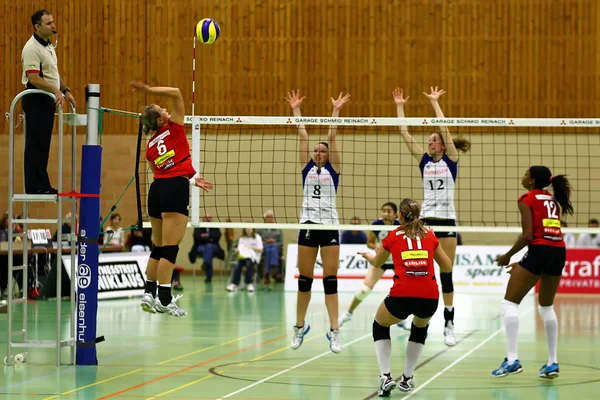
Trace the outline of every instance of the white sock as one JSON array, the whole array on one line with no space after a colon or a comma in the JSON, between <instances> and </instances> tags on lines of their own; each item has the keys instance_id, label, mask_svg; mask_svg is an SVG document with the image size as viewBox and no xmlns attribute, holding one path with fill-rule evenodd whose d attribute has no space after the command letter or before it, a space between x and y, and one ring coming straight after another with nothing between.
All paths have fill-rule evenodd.
<instances>
[{"instance_id":1,"label":"white sock","mask_svg":"<svg viewBox=\"0 0 600 400\"><path fill-rule=\"evenodd\" d=\"M547 364L549 366L554 363L558 363L557 358L558 325L557 317L555 312L553 306L546 306L548 307L539 306L538 310L543 320L546 333L549 357Z\"/></svg>"},{"instance_id":2,"label":"white sock","mask_svg":"<svg viewBox=\"0 0 600 400\"><path fill-rule=\"evenodd\" d=\"M449 312L453 311L454 307L455 306L445 306L445 309L449 311Z\"/></svg>"},{"instance_id":3,"label":"white sock","mask_svg":"<svg viewBox=\"0 0 600 400\"><path fill-rule=\"evenodd\" d=\"M408 341L406 347L405 362L404 375L408 378L412 377L418 361L424 348L424 344L411 341Z\"/></svg>"},{"instance_id":4,"label":"white sock","mask_svg":"<svg viewBox=\"0 0 600 400\"><path fill-rule=\"evenodd\" d=\"M170 283L159 283L158 286L166 287L170 287L173 285Z\"/></svg>"},{"instance_id":5,"label":"white sock","mask_svg":"<svg viewBox=\"0 0 600 400\"><path fill-rule=\"evenodd\" d=\"M504 321L506 338L507 348L507 354L508 364L512 365L518 357L518 333L519 327L518 304L503 299L502 305L504 316Z\"/></svg>"},{"instance_id":6,"label":"white sock","mask_svg":"<svg viewBox=\"0 0 600 400\"><path fill-rule=\"evenodd\" d=\"M381 374L386 374L390 373L391 344L391 339L385 339L383 340L379 340L375 341L376 352Z\"/></svg>"}]
</instances>

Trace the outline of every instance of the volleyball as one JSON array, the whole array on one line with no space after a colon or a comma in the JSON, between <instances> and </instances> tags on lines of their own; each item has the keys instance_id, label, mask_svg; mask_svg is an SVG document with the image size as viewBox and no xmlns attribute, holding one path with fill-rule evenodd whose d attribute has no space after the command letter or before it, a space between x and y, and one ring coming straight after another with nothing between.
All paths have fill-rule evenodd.
<instances>
[{"instance_id":1,"label":"volleyball","mask_svg":"<svg viewBox=\"0 0 600 400\"><path fill-rule=\"evenodd\" d=\"M220 30L219 26L216 21L209 18L205 18L197 23L196 28L196 37L201 43L208 44L214 43L218 39L220 35Z\"/></svg>"}]
</instances>

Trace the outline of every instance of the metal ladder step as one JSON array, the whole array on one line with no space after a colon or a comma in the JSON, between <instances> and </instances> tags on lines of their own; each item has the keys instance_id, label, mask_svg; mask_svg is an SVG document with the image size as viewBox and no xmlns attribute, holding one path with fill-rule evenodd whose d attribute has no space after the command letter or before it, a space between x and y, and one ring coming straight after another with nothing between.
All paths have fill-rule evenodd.
<instances>
[{"instance_id":1,"label":"metal ladder step","mask_svg":"<svg viewBox=\"0 0 600 400\"><path fill-rule=\"evenodd\" d=\"M57 340L30 340L20 343L10 343L10 348L56 348L57 344ZM60 343L60 347L64 347L71 346L75 344L75 340L69 339L70 340L65 340L58 342Z\"/></svg>"},{"instance_id":2,"label":"metal ladder step","mask_svg":"<svg viewBox=\"0 0 600 400\"><path fill-rule=\"evenodd\" d=\"M25 270L26 266L22 265L18 265L20 266L14 266L12 267L12 271L20 271Z\"/></svg>"},{"instance_id":3,"label":"metal ladder step","mask_svg":"<svg viewBox=\"0 0 600 400\"><path fill-rule=\"evenodd\" d=\"M58 197L56 194L13 194L13 201L30 202L56 202Z\"/></svg>"},{"instance_id":4,"label":"metal ladder step","mask_svg":"<svg viewBox=\"0 0 600 400\"><path fill-rule=\"evenodd\" d=\"M12 304L20 304L25 303L27 302L27 298L21 297L17 298L15 298L12 300Z\"/></svg>"},{"instance_id":5,"label":"metal ladder step","mask_svg":"<svg viewBox=\"0 0 600 400\"><path fill-rule=\"evenodd\" d=\"M58 219L44 219L30 218L27 218L23 219L13 219L13 223L17 223L40 224L54 224L58 223Z\"/></svg>"}]
</instances>

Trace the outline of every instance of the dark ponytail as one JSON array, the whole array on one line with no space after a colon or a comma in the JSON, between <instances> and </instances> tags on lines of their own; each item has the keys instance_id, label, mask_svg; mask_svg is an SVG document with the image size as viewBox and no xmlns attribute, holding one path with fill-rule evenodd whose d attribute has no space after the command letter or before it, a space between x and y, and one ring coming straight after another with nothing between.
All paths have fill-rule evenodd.
<instances>
[{"instance_id":1,"label":"dark ponytail","mask_svg":"<svg viewBox=\"0 0 600 400\"><path fill-rule=\"evenodd\" d=\"M531 166L529 169L531 178L535 180L535 188L541 190L551 185L552 186L555 198L561 207L563 215L569 214L572 215L574 211L570 198L571 190L571 186L565 175L552 176L550 169L545 166Z\"/></svg>"},{"instance_id":2,"label":"dark ponytail","mask_svg":"<svg viewBox=\"0 0 600 400\"><path fill-rule=\"evenodd\" d=\"M561 205L563 215L569 214L573 215L574 210L570 198L571 190L571 186L565 175L560 175L551 177L551 184L553 189L554 195L557 201Z\"/></svg>"}]
</instances>

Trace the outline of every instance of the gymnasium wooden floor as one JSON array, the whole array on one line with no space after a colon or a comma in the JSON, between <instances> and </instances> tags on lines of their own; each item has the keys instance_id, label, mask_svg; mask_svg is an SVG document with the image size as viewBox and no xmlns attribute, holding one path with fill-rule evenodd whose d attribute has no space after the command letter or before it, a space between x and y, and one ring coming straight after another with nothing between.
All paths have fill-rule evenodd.
<instances>
[{"instance_id":1,"label":"gymnasium wooden floor","mask_svg":"<svg viewBox=\"0 0 600 400\"><path fill-rule=\"evenodd\" d=\"M74 367L66 365L57 369L53 350L30 350L27 364L5 367L0 376L0 398L21 399L53 399L64 398L103 399L368 399L376 397L378 369L371 333L372 317L384 294L373 294L357 309L354 319L342 329L343 351L338 356L330 352L325 335L327 323L322 293L314 293L307 320L312 327L301 348L295 351L289 349L290 333L295 311L295 293L285 293L278 286L272 291L225 293L225 282L217 280L208 286L199 278L184 277L184 296L179 302L188 312L188 317L180 320L143 313L138 305L139 299L100 301L98 317L98 335L105 335L106 341L98 345L99 366ZM539 380L536 373L547 356L544 329L536 310L533 296L527 298L520 307L521 321L519 349L524 372L518 375L497 379L491 377L489 373L501 363L505 353L500 306L501 295L456 295L456 317L458 345L452 348L445 347L441 333L442 313L440 309L432 322L424 352L415 375L417 389L409 395L395 390L391 398L438 399L522 399L579 400L600 398L600 307L599 297L559 297L556 303L560 329L559 346L560 378L550 381ZM51 339L54 331L55 305L53 301L29 302L29 330L32 338ZM392 372L395 377L402 373L407 332L397 327L392 327ZM6 349L6 314L0 314L0 348ZM345 309L352 296L351 292L340 295L340 308Z\"/></svg>"}]
</instances>

